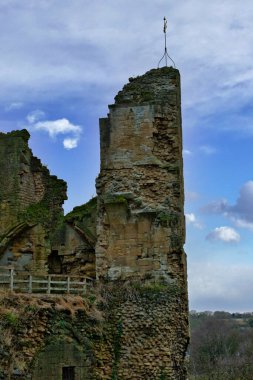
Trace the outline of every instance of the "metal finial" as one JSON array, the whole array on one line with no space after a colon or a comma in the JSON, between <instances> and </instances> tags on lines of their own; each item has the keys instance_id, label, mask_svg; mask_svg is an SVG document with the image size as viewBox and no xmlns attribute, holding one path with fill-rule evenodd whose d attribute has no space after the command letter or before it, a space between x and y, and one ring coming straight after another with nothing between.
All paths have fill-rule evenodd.
<instances>
[{"instance_id":1,"label":"metal finial","mask_svg":"<svg viewBox=\"0 0 253 380\"><path fill-rule=\"evenodd\" d=\"M167 20L165 16L164 18L164 26L163 30L165 39L165 49L164 53L162 57L158 63L158 69L159 67L159 66L162 60L165 59L165 64L167 68L167 65L168 57L172 62L175 69L175 62L173 60L169 55L167 51Z\"/></svg>"},{"instance_id":2,"label":"metal finial","mask_svg":"<svg viewBox=\"0 0 253 380\"><path fill-rule=\"evenodd\" d=\"M165 17L164 18L164 29L163 30L166 35L167 27L167 21Z\"/></svg>"}]
</instances>

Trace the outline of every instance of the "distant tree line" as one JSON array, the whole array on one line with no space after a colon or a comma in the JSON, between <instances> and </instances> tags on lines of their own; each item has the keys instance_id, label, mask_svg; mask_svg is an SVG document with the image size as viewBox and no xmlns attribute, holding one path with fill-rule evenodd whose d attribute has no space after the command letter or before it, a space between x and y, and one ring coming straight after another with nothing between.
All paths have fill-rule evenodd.
<instances>
[{"instance_id":1,"label":"distant tree line","mask_svg":"<svg viewBox=\"0 0 253 380\"><path fill-rule=\"evenodd\" d=\"M210 312L208 311L199 313L195 311L191 311L190 316L191 341L188 356L189 380L253 380L253 313L230 313L222 311Z\"/></svg>"}]
</instances>

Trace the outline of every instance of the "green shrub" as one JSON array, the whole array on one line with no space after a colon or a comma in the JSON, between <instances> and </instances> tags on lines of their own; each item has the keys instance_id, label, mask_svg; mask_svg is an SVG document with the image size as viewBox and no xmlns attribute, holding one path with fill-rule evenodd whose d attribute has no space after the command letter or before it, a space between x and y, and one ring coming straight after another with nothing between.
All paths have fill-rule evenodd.
<instances>
[{"instance_id":1,"label":"green shrub","mask_svg":"<svg viewBox=\"0 0 253 380\"><path fill-rule=\"evenodd\" d=\"M5 314L4 315L4 320L6 324L10 327L17 327L19 323L19 316L16 314L10 311Z\"/></svg>"}]
</instances>

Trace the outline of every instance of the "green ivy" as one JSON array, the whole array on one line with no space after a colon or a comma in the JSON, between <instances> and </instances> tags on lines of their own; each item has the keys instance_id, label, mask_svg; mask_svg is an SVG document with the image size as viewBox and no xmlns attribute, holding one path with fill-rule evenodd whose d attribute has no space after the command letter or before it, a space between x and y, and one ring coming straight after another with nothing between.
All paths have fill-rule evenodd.
<instances>
[{"instance_id":1,"label":"green ivy","mask_svg":"<svg viewBox=\"0 0 253 380\"><path fill-rule=\"evenodd\" d=\"M120 320L117 325L116 333L115 333L113 341L113 350L114 360L112 372L112 380L117 380L118 378L118 374L117 376L118 370L118 365L120 360L121 350L121 339L123 332L123 328L122 321Z\"/></svg>"},{"instance_id":2,"label":"green ivy","mask_svg":"<svg viewBox=\"0 0 253 380\"><path fill-rule=\"evenodd\" d=\"M29 206L23 211L19 214L19 218L20 220L32 223L47 223L50 219L50 212L49 208L46 204L46 203L42 201L37 203L36 203Z\"/></svg>"},{"instance_id":3,"label":"green ivy","mask_svg":"<svg viewBox=\"0 0 253 380\"><path fill-rule=\"evenodd\" d=\"M126 198L122 195L110 194L106 194L108 195L104 196L104 200L105 204L122 204L127 205L128 203Z\"/></svg>"},{"instance_id":4,"label":"green ivy","mask_svg":"<svg viewBox=\"0 0 253 380\"><path fill-rule=\"evenodd\" d=\"M161 222L162 223L167 224L169 226L173 226L178 225L179 219L179 215L177 214L162 212L160 214L159 212L158 218Z\"/></svg>"}]
</instances>

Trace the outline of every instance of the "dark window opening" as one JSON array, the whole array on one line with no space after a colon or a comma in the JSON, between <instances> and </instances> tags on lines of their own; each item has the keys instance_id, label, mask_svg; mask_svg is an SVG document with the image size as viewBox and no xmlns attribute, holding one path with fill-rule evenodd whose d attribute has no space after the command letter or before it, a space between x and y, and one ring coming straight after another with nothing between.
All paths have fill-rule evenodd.
<instances>
[{"instance_id":1,"label":"dark window opening","mask_svg":"<svg viewBox=\"0 0 253 380\"><path fill-rule=\"evenodd\" d=\"M68 367L63 367L62 370L62 380L75 380L75 368L74 366L70 366Z\"/></svg>"},{"instance_id":2,"label":"dark window opening","mask_svg":"<svg viewBox=\"0 0 253 380\"><path fill-rule=\"evenodd\" d=\"M53 250L49 256L48 257L48 273L51 274L62 274L62 261L60 256L59 255L57 250Z\"/></svg>"}]
</instances>

